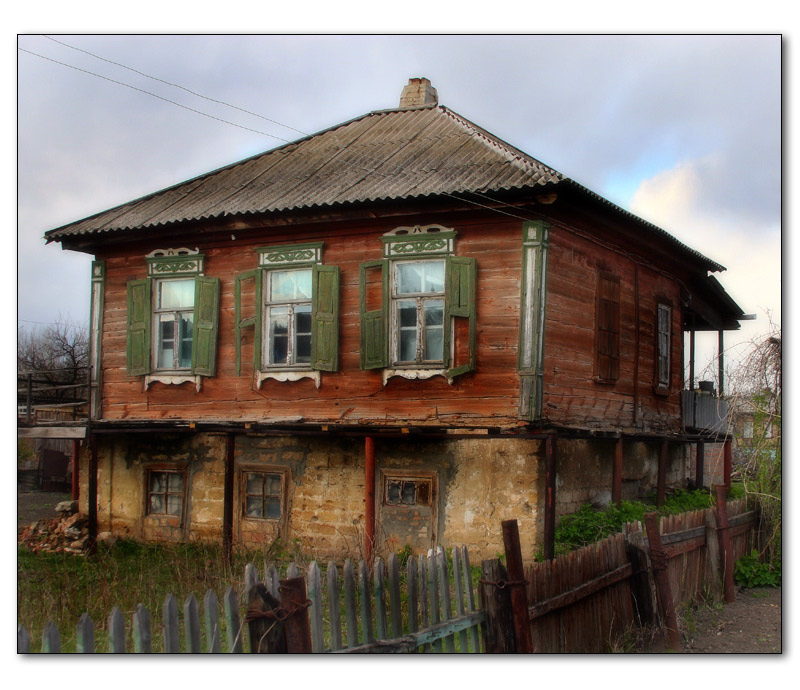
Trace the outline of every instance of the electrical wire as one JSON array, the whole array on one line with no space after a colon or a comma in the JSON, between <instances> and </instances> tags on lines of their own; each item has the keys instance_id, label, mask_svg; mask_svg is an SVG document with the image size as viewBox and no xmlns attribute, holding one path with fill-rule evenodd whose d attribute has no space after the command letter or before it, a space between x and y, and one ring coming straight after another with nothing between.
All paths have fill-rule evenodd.
<instances>
[{"instance_id":1,"label":"electrical wire","mask_svg":"<svg viewBox=\"0 0 800 690\"><path fill-rule=\"evenodd\" d=\"M189 111L241 129L273 138L291 144L292 140L267 132L244 126L185 105L152 92L112 78L45 56L18 46L18 50L40 58L136 91L156 98ZM180 85L145 73L125 65L55 39L44 34L43 37L67 48L84 53L94 58L123 68L147 78L184 91L194 96L252 115L307 136L314 136L299 129L226 102L200 94ZM509 213L493 206L489 206L467 198L457 196L453 193L440 192L444 196L504 215L525 221L534 220L515 213ZM386 173L381 173L375 168L367 168L341 158L341 163L370 174L374 174L386 178L391 176ZM475 191L474 193L500 206L513 209L517 211L516 207ZM385 161L366 157L378 166L382 165ZM338 145L334 150L346 152L346 148Z\"/></svg>"}]
</instances>

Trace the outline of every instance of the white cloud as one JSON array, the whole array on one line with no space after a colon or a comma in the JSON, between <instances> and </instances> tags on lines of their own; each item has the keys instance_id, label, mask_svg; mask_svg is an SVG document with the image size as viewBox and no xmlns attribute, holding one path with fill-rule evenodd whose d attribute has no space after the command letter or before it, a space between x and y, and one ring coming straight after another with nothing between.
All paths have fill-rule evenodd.
<instances>
[{"instance_id":1,"label":"white cloud","mask_svg":"<svg viewBox=\"0 0 800 690\"><path fill-rule=\"evenodd\" d=\"M781 239L780 226L765 221L761 224L753 217L724 212L710 199L709 192L719 182L714 173L722 168L718 159L708 157L684 161L643 181L633 196L630 210L671 233L679 240L726 267L726 271L716 276L745 312L757 314L757 320L743 322L741 331L725 334L726 355L731 363L746 350L749 342L767 331L769 327L768 312L777 325L781 323ZM706 337L697 358L698 365L703 365L716 351L716 335L711 338Z\"/></svg>"}]
</instances>

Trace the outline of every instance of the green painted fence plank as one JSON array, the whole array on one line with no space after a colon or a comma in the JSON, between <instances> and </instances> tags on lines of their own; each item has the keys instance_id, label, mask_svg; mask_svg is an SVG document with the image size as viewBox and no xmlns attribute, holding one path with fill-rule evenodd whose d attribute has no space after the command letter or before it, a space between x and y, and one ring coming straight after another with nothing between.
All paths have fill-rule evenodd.
<instances>
[{"instance_id":1,"label":"green painted fence plank","mask_svg":"<svg viewBox=\"0 0 800 690\"><path fill-rule=\"evenodd\" d=\"M204 612L204 619L206 635L206 648L209 653L221 653L221 640L218 603L217 596L210 588L205 594L203 606Z\"/></svg>"},{"instance_id":2,"label":"green painted fence plank","mask_svg":"<svg viewBox=\"0 0 800 690\"><path fill-rule=\"evenodd\" d=\"M163 606L163 631L164 653L180 653L178 613L178 605L176 599L172 594L168 594L165 598Z\"/></svg>"},{"instance_id":3,"label":"green painted fence plank","mask_svg":"<svg viewBox=\"0 0 800 690\"><path fill-rule=\"evenodd\" d=\"M109 633L108 640L108 649L109 653L126 653L125 626L124 616L118 606L114 606L108 620L108 629Z\"/></svg>"},{"instance_id":4,"label":"green painted fence plank","mask_svg":"<svg viewBox=\"0 0 800 690\"><path fill-rule=\"evenodd\" d=\"M329 561L326 574L327 582L328 604L330 627L331 647L332 651L339 651L342 647L342 638L338 572L334 561Z\"/></svg>"},{"instance_id":5,"label":"green painted fence plank","mask_svg":"<svg viewBox=\"0 0 800 690\"><path fill-rule=\"evenodd\" d=\"M134 653L151 653L152 649L152 644L150 618L149 612L142 604L138 604L133 615L133 631Z\"/></svg>"},{"instance_id":6,"label":"green painted fence plank","mask_svg":"<svg viewBox=\"0 0 800 690\"><path fill-rule=\"evenodd\" d=\"M345 562L343 571L344 585L345 614L346 618L347 646L354 647L358 645L357 611L355 591L356 591L354 568L352 561L348 558Z\"/></svg>"},{"instance_id":7,"label":"green painted fence plank","mask_svg":"<svg viewBox=\"0 0 800 690\"><path fill-rule=\"evenodd\" d=\"M223 606L226 623L226 636L227 648L229 653L243 653L243 643L242 639L243 627L240 619L238 597L237 593L233 587L229 586L226 590L223 599Z\"/></svg>"},{"instance_id":8,"label":"green painted fence plank","mask_svg":"<svg viewBox=\"0 0 800 690\"><path fill-rule=\"evenodd\" d=\"M80 618L77 626L76 653L95 653L95 644L94 625L92 620L88 613L83 613Z\"/></svg>"}]
</instances>

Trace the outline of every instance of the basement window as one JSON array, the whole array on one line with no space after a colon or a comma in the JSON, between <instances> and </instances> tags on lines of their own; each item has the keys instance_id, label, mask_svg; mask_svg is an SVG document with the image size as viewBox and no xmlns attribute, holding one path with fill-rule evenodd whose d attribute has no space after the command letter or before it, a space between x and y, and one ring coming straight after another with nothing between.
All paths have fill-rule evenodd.
<instances>
[{"instance_id":1,"label":"basement window","mask_svg":"<svg viewBox=\"0 0 800 690\"><path fill-rule=\"evenodd\" d=\"M385 476L385 489L384 504L391 506L431 506L432 483L430 479L415 477L399 477Z\"/></svg>"},{"instance_id":2,"label":"basement window","mask_svg":"<svg viewBox=\"0 0 800 690\"><path fill-rule=\"evenodd\" d=\"M183 513L184 498L185 492L185 472L180 470L148 470L147 509L147 515L159 515L180 517Z\"/></svg>"},{"instance_id":3,"label":"basement window","mask_svg":"<svg viewBox=\"0 0 800 690\"><path fill-rule=\"evenodd\" d=\"M285 473L277 471L247 471L242 472L242 504L243 516L250 519L269 520L280 520L283 515L283 505Z\"/></svg>"}]
</instances>

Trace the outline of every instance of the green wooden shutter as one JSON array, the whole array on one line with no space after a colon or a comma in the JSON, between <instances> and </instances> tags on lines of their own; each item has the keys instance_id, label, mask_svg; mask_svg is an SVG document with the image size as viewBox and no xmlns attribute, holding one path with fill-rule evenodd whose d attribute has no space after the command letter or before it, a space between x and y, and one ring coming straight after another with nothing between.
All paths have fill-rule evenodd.
<instances>
[{"instance_id":1,"label":"green wooden shutter","mask_svg":"<svg viewBox=\"0 0 800 690\"><path fill-rule=\"evenodd\" d=\"M338 371L338 338L339 332L338 323L339 301L339 266L332 266L314 265L313 270L312 293L312 368L317 370L332 371Z\"/></svg>"},{"instance_id":2,"label":"green wooden shutter","mask_svg":"<svg viewBox=\"0 0 800 690\"><path fill-rule=\"evenodd\" d=\"M360 365L361 369L368 369L385 368L389 365L388 336L388 261L383 260L362 263L360 267ZM375 310L367 311L367 270L378 267L381 271L382 297L382 308Z\"/></svg>"},{"instance_id":3,"label":"green wooden shutter","mask_svg":"<svg viewBox=\"0 0 800 690\"><path fill-rule=\"evenodd\" d=\"M142 279L127 282L127 371L130 376L144 375L150 373L151 367L150 355L151 307L151 279Z\"/></svg>"},{"instance_id":4,"label":"green wooden shutter","mask_svg":"<svg viewBox=\"0 0 800 690\"><path fill-rule=\"evenodd\" d=\"M451 367L447 372L448 379L474 370L476 359L476 284L477 266L475 258L465 257L447 257L446 265L445 325L451 324L451 318L468 320L468 361ZM449 357L450 347L450 327L445 327L445 357Z\"/></svg>"},{"instance_id":5,"label":"green wooden shutter","mask_svg":"<svg viewBox=\"0 0 800 690\"><path fill-rule=\"evenodd\" d=\"M263 305L262 290L262 269L253 269L235 277L235 342L236 376L241 375L241 332L243 328L254 327L253 360L253 371L259 371L261 366L262 320L262 309ZM255 301L254 310L254 316L245 319L241 319L241 283L248 280L254 280L254 297Z\"/></svg>"},{"instance_id":6,"label":"green wooden shutter","mask_svg":"<svg viewBox=\"0 0 800 690\"><path fill-rule=\"evenodd\" d=\"M192 372L197 375L213 376L215 372L218 325L220 285L219 277L196 277L195 282L195 292L192 355Z\"/></svg>"}]
</instances>

